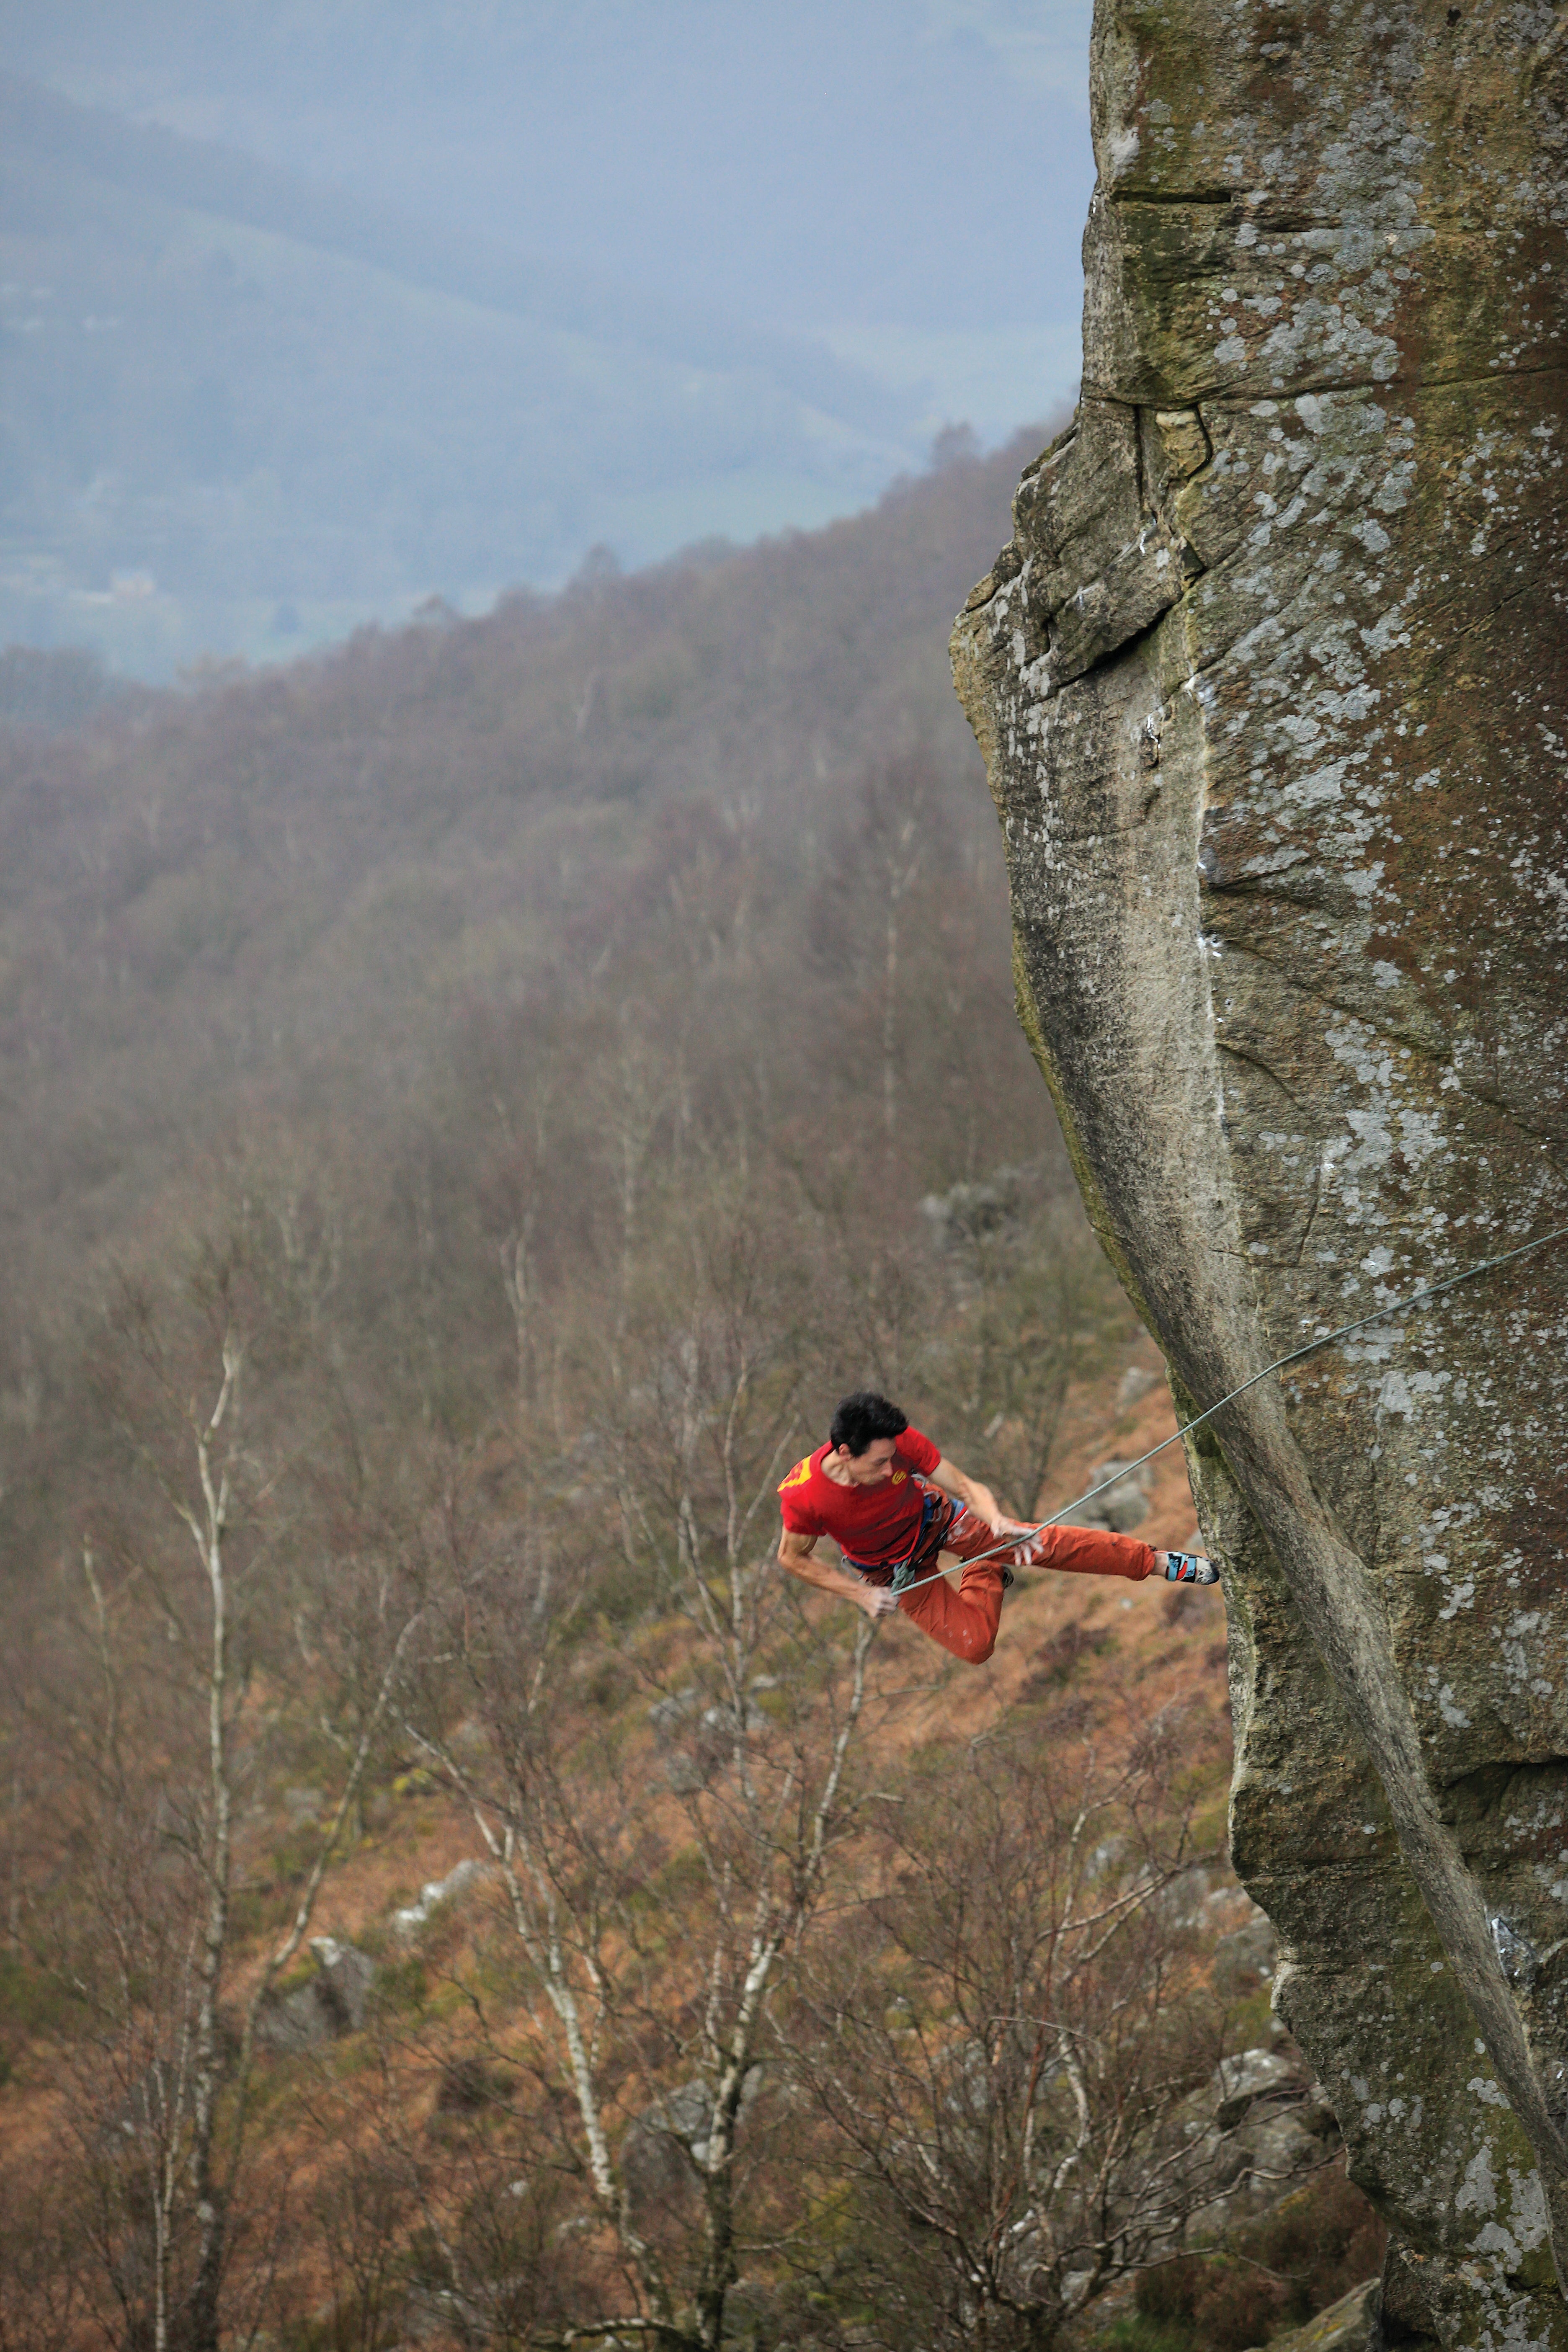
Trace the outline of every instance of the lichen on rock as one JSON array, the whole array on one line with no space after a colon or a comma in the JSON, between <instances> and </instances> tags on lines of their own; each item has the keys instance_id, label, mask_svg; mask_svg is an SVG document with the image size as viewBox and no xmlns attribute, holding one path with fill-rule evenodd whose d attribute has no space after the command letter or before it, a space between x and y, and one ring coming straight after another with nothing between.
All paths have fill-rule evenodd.
<instances>
[{"instance_id":1,"label":"lichen on rock","mask_svg":"<svg viewBox=\"0 0 1568 2352\"><path fill-rule=\"evenodd\" d=\"M1085 382L1076 421L1020 484L1013 539L958 622L953 661L1007 840L1020 1005L1098 1228L1194 1411L1310 1337L1386 1306L1389 1318L1230 1407L1188 1445L1206 1541L1225 1564L1237 1752L1231 1825L1236 1864L1283 1937L1276 2000L1331 2094L1356 2174L1394 2225L1382 2322L1389 2341L1568 2346L1560 2278L1568 2260L1568 1246L1536 1255L1413 1313L1393 1311L1409 1290L1568 1222L1568 16L1545 5L1301 5L1261 0L1099 0L1090 77L1099 180L1086 237Z\"/></svg>"}]
</instances>

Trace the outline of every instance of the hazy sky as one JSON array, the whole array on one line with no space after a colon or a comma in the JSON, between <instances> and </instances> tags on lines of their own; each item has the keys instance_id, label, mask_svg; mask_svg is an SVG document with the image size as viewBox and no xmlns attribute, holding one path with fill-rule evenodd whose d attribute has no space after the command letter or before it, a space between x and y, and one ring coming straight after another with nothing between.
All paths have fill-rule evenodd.
<instances>
[{"instance_id":1,"label":"hazy sky","mask_svg":"<svg viewBox=\"0 0 1568 2352\"><path fill-rule=\"evenodd\" d=\"M1079 246L1091 177L1087 120L1088 0L7 0L0 13L0 58L79 98L248 149L289 167L677 299L703 300L759 324L813 331L889 380L931 379L942 413L971 417L988 440L1053 406L1073 377L1080 299Z\"/></svg>"}]
</instances>

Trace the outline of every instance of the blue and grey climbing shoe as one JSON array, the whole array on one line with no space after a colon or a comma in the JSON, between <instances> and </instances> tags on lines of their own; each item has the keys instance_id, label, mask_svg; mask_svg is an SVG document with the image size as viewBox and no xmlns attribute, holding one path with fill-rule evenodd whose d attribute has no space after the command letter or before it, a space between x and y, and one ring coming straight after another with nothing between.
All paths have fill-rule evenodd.
<instances>
[{"instance_id":1,"label":"blue and grey climbing shoe","mask_svg":"<svg viewBox=\"0 0 1568 2352\"><path fill-rule=\"evenodd\" d=\"M1165 1561L1164 1577L1169 1581L1209 1586L1219 1582L1218 1570L1211 1561L1200 1556L1168 1550L1163 1556Z\"/></svg>"}]
</instances>

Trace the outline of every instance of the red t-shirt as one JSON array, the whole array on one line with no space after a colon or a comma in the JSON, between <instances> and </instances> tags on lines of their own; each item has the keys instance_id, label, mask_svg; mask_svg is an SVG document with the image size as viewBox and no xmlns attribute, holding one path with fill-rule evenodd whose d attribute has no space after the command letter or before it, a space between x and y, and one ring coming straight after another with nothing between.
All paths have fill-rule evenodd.
<instances>
[{"instance_id":1,"label":"red t-shirt","mask_svg":"<svg viewBox=\"0 0 1568 2352\"><path fill-rule=\"evenodd\" d=\"M914 1473L931 1475L941 1460L940 1449L918 1430L908 1426L898 1439L888 1478L872 1486L841 1486L826 1476L821 1465L830 1448L825 1444L794 1467L778 1488L784 1528L805 1536L829 1536L852 1560L874 1566L897 1562L913 1545L921 1517L924 1491Z\"/></svg>"}]
</instances>

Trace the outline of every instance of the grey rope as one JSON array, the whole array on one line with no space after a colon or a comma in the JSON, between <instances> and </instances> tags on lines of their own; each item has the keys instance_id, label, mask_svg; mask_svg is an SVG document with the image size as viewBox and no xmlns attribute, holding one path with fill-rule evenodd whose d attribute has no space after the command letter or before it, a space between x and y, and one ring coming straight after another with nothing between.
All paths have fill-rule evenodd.
<instances>
[{"instance_id":1,"label":"grey rope","mask_svg":"<svg viewBox=\"0 0 1568 2352\"><path fill-rule=\"evenodd\" d=\"M1262 1369L1160 1443L1071 1502L1063 1505L1046 1520L1020 1527L1018 1533L973 1556L964 1564L975 1564L1001 1551L1012 1550L1098 1496L1121 1484L1131 1473L1213 1417L1264 1380L1367 1327L1387 1321L1468 1281L1568 1237L1567 1225L1489 1259L1481 1260L1438 1283L1426 1286L1399 1300L1308 1342ZM898 1588L900 1595L923 1588L947 1572L941 1570Z\"/></svg>"}]
</instances>

